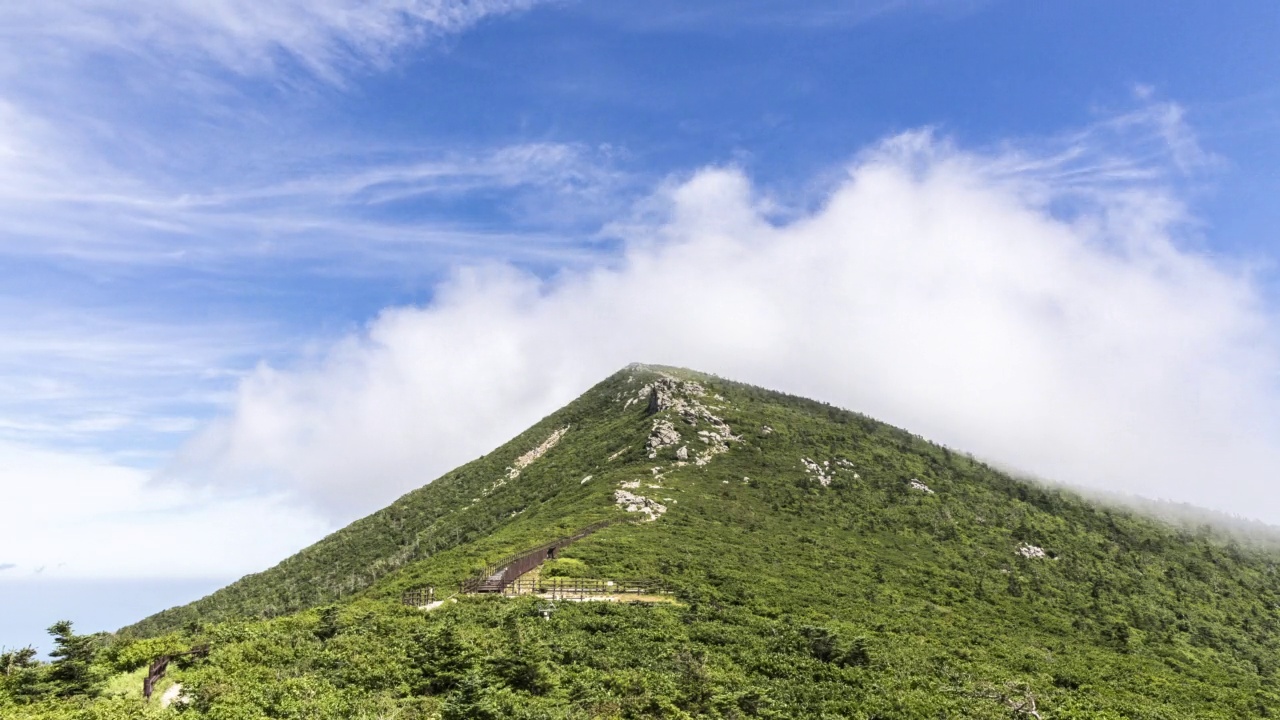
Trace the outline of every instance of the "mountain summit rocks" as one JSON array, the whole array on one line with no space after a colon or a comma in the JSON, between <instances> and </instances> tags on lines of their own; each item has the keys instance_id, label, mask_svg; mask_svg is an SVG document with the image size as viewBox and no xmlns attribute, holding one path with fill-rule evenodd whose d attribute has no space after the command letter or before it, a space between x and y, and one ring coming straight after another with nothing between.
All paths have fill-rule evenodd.
<instances>
[{"instance_id":1,"label":"mountain summit rocks","mask_svg":"<svg viewBox=\"0 0 1280 720\"><path fill-rule=\"evenodd\" d=\"M654 418L651 432L646 444L649 459L657 458L661 450L681 443L683 438L673 421L677 420L692 428L698 428L700 422L705 429L696 430L696 438L706 447L692 459L696 466L706 466L713 457L729 450L729 443L742 440L724 420L713 412L722 408L702 402L709 393L703 385L697 382L678 378L661 372L659 377L639 390L636 397L647 397L647 415L666 415ZM682 446L677 452L677 460L684 461L688 460L688 450ZM712 399L724 402L723 396L715 395Z\"/></svg>"}]
</instances>

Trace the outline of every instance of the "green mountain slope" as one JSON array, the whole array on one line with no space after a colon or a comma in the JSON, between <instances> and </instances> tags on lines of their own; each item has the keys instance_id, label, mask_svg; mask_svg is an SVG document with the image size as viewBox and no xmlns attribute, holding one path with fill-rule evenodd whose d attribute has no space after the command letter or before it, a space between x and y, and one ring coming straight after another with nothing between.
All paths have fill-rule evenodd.
<instances>
[{"instance_id":1,"label":"green mountain slope","mask_svg":"<svg viewBox=\"0 0 1280 720\"><path fill-rule=\"evenodd\" d=\"M164 612L125 630L98 662L113 673L131 669L149 652L207 641L211 655L175 673L193 700L182 713L210 717L445 717L1255 718L1280 714L1280 556L1198 530L1177 528L1010 477L972 459L876 421L826 405L677 369L633 366L613 376L495 452L445 476L278 565L189 606ZM429 612L399 605L404 590L433 585L445 596L485 563L606 519L624 520L565 547L560 563L577 575L604 579L663 578L675 588L679 604L650 606L465 595Z\"/></svg>"},{"instance_id":2,"label":"green mountain slope","mask_svg":"<svg viewBox=\"0 0 1280 720\"><path fill-rule=\"evenodd\" d=\"M595 457L585 456L618 442L636 424L613 410L610 394L619 381L616 375L496 450L409 493L382 510L354 522L268 570L244 578L192 604L164 611L122 631L126 634L149 635L174 629L196 620L208 622L236 617L273 617L352 596L385 575L454 547L480 542L480 548L489 547L486 536L529 511L519 526L530 528L531 538L558 526L565 530L585 516L598 519L612 512L608 504L592 503L586 493L576 493L562 480L594 465ZM569 428L544 456L518 469L522 456L536 449L563 428Z\"/></svg>"}]
</instances>

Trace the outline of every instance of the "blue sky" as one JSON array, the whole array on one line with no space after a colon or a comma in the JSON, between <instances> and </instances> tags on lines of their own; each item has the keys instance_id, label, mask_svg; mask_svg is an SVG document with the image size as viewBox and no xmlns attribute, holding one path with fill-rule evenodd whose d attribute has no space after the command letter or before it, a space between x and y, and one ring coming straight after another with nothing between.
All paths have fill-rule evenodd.
<instances>
[{"instance_id":1,"label":"blue sky","mask_svg":"<svg viewBox=\"0 0 1280 720\"><path fill-rule=\"evenodd\" d=\"M31 601L59 582L98 582L164 601L260 568L503 440L627 361L681 363L842 403L1046 478L1190 502L1280 523L1264 479L1275 455L1276 271L1280 217L1280 13L1273 4L942 1L637 3L516 0L127 2L78 1L0 11L0 387L0 513L23 519L0 554L0 646L33 643L53 618ZM174 534L172 548L143 559L132 543ZM220 528L209 548L181 540L182 527ZM123 603L116 615L92 615L103 629L136 618ZM1236 458L1229 481L1209 477L1223 454ZM77 532L104 539L89 553ZM57 499L78 497L60 518Z\"/></svg>"}]
</instances>

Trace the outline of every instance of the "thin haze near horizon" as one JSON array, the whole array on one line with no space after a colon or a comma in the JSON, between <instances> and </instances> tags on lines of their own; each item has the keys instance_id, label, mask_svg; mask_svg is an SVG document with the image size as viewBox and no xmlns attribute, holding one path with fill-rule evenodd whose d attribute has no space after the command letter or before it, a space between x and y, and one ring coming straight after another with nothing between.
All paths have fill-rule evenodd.
<instances>
[{"instance_id":1,"label":"thin haze near horizon","mask_svg":"<svg viewBox=\"0 0 1280 720\"><path fill-rule=\"evenodd\" d=\"M903 1L646 3L515 0L72 2L0 8L0 433L0 646L38 644L54 610L106 630L264 567L494 446L632 361L684 366L849 407L1014 469L1081 487L1161 498L1280 524L1270 479L1280 460L1276 273L1280 144L1280 17L1267 2L1194 5ZM95 586L114 608L57 606L46 598L92 596Z\"/></svg>"}]
</instances>

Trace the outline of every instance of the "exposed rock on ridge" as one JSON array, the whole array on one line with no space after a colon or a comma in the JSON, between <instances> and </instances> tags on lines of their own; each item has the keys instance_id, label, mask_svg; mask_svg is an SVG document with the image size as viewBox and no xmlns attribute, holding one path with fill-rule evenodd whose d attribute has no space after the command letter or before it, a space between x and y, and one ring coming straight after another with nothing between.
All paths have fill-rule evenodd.
<instances>
[{"instance_id":1,"label":"exposed rock on ridge","mask_svg":"<svg viewBox=\"0 0 1280 720\"><path fill-rule=\"evenodd\" d=\"M667 511L666 506L646 497L630 492L631 490L638 489L640 485L639 480L620 483L619 489L615 490L614 495L615 503L629 513L638 512L645 515L645 521L652 521L656 519ZM650 486L661 490L661 486Z\"/></svg>"},{"instance_id":2,"label":"exposed rock on ridge","mask_svg":"<svg viewBox=\"0 0 1280 720\"><path fill-rule=\"evenodd\" d=\"M507 467L507 478L512 480L518 477L520 472L542 456L559 442L570 427L565 426L555 431L545 440L536 447L517 458L511 467Z\"/></svg>"},{"instance_id":3,"label":"exposed rock on ridge","mask_svg":"<svg viewBox=\"0 0 1280 720\"><path fill-rule=\"evenodd\" d=\"M691 427L698 427L700 422L708 429L697 431L698 439L707 447L693 458L694 465L705 466L714 456L729 451L729 443L742 440L723 419L712 412L723 408L707 405L700 399L707 396L707 390L697 382L684 380L662 373L659 378L641 388L636 397L628 400L628 407L633 400L642 399L647 401L647 411L651 416L669 411L668 417L678 418ZM660 450L680 443L682 438L674 423L666 417L654 419L651 433L646 444L649 458L657 458ZM677 451L679 460L686 461L690 452L684 446ZM713 398L723 400L718 395Z\"/></svg>"},{"instance_id":4,"label":"exposed rock on ridge","mask_svg":"<svg viewBox=\"0 0 1280 720\"><path fill-rule=\"evenodd\" d=\"M682 437L669 420L659 418L654 420L651 433L646 443L649 458L656 458L661 449L677 444L681 441Z\"/></svg>"}]
</instances>

